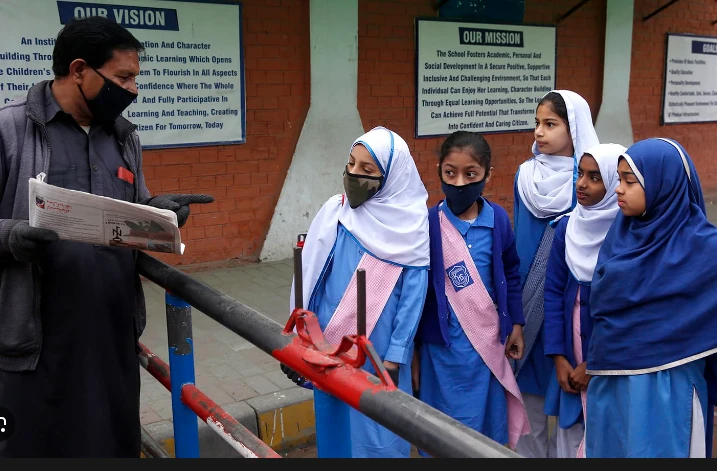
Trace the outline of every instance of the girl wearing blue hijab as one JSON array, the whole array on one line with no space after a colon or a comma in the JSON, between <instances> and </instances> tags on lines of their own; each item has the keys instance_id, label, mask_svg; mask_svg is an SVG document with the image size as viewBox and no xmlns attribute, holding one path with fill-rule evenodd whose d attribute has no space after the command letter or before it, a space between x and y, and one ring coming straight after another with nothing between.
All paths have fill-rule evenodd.
<instances>
[{"instance_id":1,"label":"girl wearing blue hijab","mask_svg":"<svg viewBox=\"0 0 717 471\"><path fill-rule=\"evenodd\" d=\"M576 183L576 196L579 202L574 210L563 217L558 218L546 271L544 290L544 330L545 354L553 359L555 367L546 395L545 404L546 415L557 416L556 440L558 458L584 457L584 424L583 413L590 376L585 374L586 368L585 358L590 339L591 323L589 300L591 282L602 243L615 218L620 211L615 191L619 183L617 173L618 157L627 150L619 144L599 144L588 149L578 160L578 179Z\"/></svg>"},{"instance_id":2,"label":"girl wearing blue hijab","mask_svg":"<svg viewBox=\"0 0 717 471\"><path fill-rule=\"evenodd\" d=\"M710 456L713 407L716 398L715 353L717 349L717 298L711 289L717 282L717 262L712 255L717 252L717 229L707 221L700 183L692 160L681 145L672 140L653 138L636 143L620 156L618 168L620 183L616 191L621 212L616 218L601 248L591 286L590 311L594 324L587 355L587 373L593 376L587 393L586 424L586 457L632 457L669 458Z\"/></svg>"}]
</instances>

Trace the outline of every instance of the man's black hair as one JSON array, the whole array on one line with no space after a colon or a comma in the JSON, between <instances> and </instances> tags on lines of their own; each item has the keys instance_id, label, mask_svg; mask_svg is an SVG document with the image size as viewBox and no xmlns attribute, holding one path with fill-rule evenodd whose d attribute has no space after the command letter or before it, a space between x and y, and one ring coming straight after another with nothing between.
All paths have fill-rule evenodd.
<instances>
[{"instance_id":1,"label":"man's black hair","mask_svg":"<svg viewBox=\"0 0 717 471\"><path fill-rule=\"evenodd\" d=\"M115 50L135 50L139 53L144 50L142 43L138 40L126 29L114 21L100 16L95 16L72 20L63 27L58 34L53 52L53 71L56 77L64 77L70 74L69 66L75 59L83 59L91 68L100 69L106 62L112 58Z\"/></svg>"}]
</instances>

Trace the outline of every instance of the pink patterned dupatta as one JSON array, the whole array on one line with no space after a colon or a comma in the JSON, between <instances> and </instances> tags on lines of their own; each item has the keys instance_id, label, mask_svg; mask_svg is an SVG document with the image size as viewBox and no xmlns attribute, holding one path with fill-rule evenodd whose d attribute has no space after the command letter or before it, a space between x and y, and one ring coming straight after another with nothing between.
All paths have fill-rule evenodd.
<instances>
[{"instance_id":1,"label":"pink patterned dupatta","mask_svg":"<svg viewBox=\"0 0 717 471\"><path fill-rule=\"evenodd\" d=\"M508 422L509 446L514 449L520 436L531 432L526 411L515 377L505 353L505 347L500 342L500 329L497 310L481 279L463 238L454 226L448 221L443 212L439 212L443 254L446 273L445 282L445 290L448 301L456 314L457 319L473 347L505 389L508 407Z\"/></svg>"},{"instance_id":2,"label":"pink patterned dupatta","mask_svg":"<svg viewBox=\"0 0 717 471\"><path fill-rule=\"evenodd\" d=\"M366 273L366 337L369 338L392 292L403 269L401 266L396 265L385 262L365 253L361 259L356 270L364 269ZM330 344L339 345L343 336L357 334L357 276L355 271L337 308L324 331L324 337Z\"/></svg>"},{"instance_id":3,"label":"pink patterned dupatta","mask_svg":"<svg viewBox=\"0 0 717 471\"><path fill-rule=\"evenodd\" d=\"M579 365L583 363L582 352L580 306L580 290L578 286L576 298L573 309L573 351L575 358L576 364ZM586 412L587 390L580 391L583 414L583 422L585 425L587 421ZM585 458L585 432L584 434L577 451L577 458Z\"/></svg>"}]
</instances>

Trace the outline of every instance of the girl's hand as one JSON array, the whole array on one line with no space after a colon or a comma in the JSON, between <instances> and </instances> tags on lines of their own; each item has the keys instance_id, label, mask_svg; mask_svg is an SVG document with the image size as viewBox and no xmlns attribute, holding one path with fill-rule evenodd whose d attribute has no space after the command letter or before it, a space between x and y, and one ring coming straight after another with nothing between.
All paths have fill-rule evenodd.
<instances>
[{"instance_id":1,"label":"girl's hand","mask_svg":"<svg viewBox=\"0 0 717 471\"><path fill-rule=\"evenodd\" d=\"M412 381L414 396L416 396L419 390L420 380L419 354L415 349L412 362Z\"/></svg>"},{"instance_id":2,"label":"girl's hand","mask_svg":"<svg viewBox=\"0 0 717 471\"><path fill-rule=\"evenodd\" d=\"M578 394L576 393L580 392L573 388L570 381L570 377L574 370L568 361L564 356L560 355L554 357L554 361L556 366L556 373L558 382L562 390L569 393Z\"/></svg>"},{"instance_id":3,"label":"girl's hand","mask_svg":"<svg viewBox=\"0 0 717 471\"><path fill-rule=\"evenodd\" d=\"M583 362L572 371L569 377L570 381L575 389L582 391L587 389L591 376L586 373L586 362Z\"/></svg>"},{"instance_id":4,"label":"girl's hand","mask_svg":"<svg viewBox=\"0 0 717 471\"><path fill-rule=\"evenodd\" d=\"M505 344L505 352L506 356L510 359L519 360L523 357L524 347L524 342L522 326L517 324L512 327L513 328L512 332L508 338Z\"/></svg>"},{"instance_id":5,"label":"girl's hand","mask_svg":"<svg viewBox=\"0 0 717 471\"><path fill-rule=\"evenodd\" d=\"M385 360L383 363L385 367L395 386L398 387L399 379L399 370L400 364L396 363Z\"/></svg>"}]
</instances>

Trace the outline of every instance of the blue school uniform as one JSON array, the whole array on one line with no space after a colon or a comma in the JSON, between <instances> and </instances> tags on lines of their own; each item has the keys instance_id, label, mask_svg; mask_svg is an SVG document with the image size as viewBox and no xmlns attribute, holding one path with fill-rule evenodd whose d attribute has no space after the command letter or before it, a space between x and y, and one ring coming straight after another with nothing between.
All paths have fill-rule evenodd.
<instances>
[{"instance_id":1,"label":"blue school uniform","mask_svg":"<svg viewBox=\"0 0 717 471\"><path fill-rule=\"evenodd\" d=\"M699 397L703 418L707 418L708 411L707 394L707 383L705 379L705 358L676 367L648 374L613 376L594 376L589 383L587 398L586 457L607 458L689 458L692 427L693 388Z\"/></svg>"},{"instance_id":2,"label":"blue school uniform","mask_svg":"<svg viewBox=\"0 0 717 471\"><path fill-rule=\"evenodd\" d=\"M438 212L442 210L449 222L461 233L486 289L496 304L500 319L501 342L504 343L514 324L524 324L522 309L518 268L519 262L509 218L501 206L484 200L481 212L473 222L462 221L443 203L429 210L431 245L431 280L421 321L416 339L420 346L420 399L464 424L500 443L508 443L507 404L505 390L470 343L445 295L445 278L440 227Z\"/></svg>"},{"instance_id":3,"label":"blue school uniform","mask_svg":"<svg viewBox=\"0 0 717 471\"><path fill-rule=\"evenodd\" d=\"M408 394L412 394L411 370L410 365L413 353L413 343L423 306L428 282L428 270L419 268L404 268L369 338L381 360L400 363L398 388ZM322 331L326 328L341 300L358 265L366 250L340 223L333 251L311 297L309 309L316 314ZM350 419L352 458L371 457L381 458L410 456L410 443L349 406L343 405L350 409ZM362 368L370 373L376 373L369 361ZM338 259L342 263L332 263Z\"/></svg>"},{"instance_id":4,"label":"blue school uniform","mask_svg":"<svg viewBox=\"0 0 717 471\"><path fill-rule=\"evenodd\" d=\"M587 457L687 457L690 449L693 391L698 395L705 421L707 457L711 455L711 409L717 398L717 382L715 378L715 352L717 348L717 298L709 288L717 283L717 264L708 256L717 250L717 229L707 221L700 183L694 165L684 149L673 141L648 139L632 145L624 154L645 192L646 210L643 217L629 217L618 214L601 248L592 282L590 313L594 322L587 358L588 374L594 375L587 393L586 448Z\"/></svg>"},{"instance_id":5,"label":"blue school uniform","mask_svg":"<svg viewBox=\"0 0 717 471\"><path fill-rule=\"evenodd\" d=\"M573 348L573 309L578 290L580 290L580 332L583 358L587 358L587 350L592 328L592 320L589 313L590 284L580 283L570 272L565 259L565 244L566 232L569 216L564 216L557 223L547 268L544 290L544 347L545 355L551 358L556 355L564 355L574 369L577 365ZM544 410L547 415L558 416L558 425L564 429L568 429L577 423L583 423L582 403L580 395L563 391L557 380L556 371L554 365L546 393Z\"/></svg>"},{"instance_id":6,"label":"blue school uniform","mask_svg":"<svg viewBox=\"0 0 717 471\"><path fill-rule=\"evenodd\" d=\"M528 209L522 201L519 194L517 184L519 171L517 171L514 183L514 224L517 254L520 260L520 271L521 287L525 281L546 228L554 218L536 218ZM516 379L522 393L540 396L545 396L553 369L553 361L545 356L543 332L541 328L523 366Z\"/></svg>"}]
</instances>

